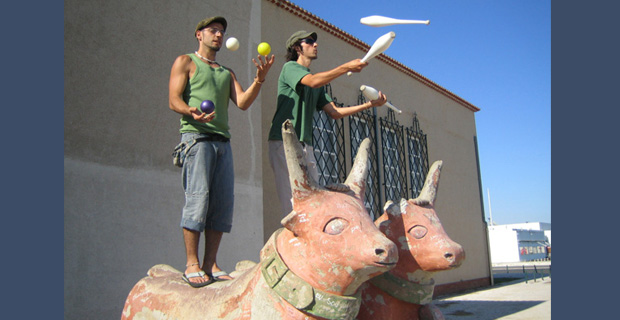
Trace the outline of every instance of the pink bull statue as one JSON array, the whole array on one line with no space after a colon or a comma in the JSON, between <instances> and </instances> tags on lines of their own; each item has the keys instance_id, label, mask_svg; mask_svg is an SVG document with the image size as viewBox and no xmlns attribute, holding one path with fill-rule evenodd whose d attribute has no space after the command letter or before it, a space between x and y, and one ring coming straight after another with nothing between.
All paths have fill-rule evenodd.
<instances>
[{"instance_id":1,"label":"pink bull statue","mask_svg":"<svg viewBox=\"0 0 620 320\"><path fill-rule=\"evenodd\" d=\"M440 320L445 319L439 309L431 303L435 284L432 275L436 272L459 267L465 258L464 250L460 245L449 238L437 216L434 207L442 161L436 161L431 168L419 197L409 200L401 199L399 205L388 201L385 206L385 213L374 222L384 234L398 246L399 260L396 266L386 273L372 279L362 287L363 302L358 315L359 320L371 319L428 320Z\"/></svg>"},{"instance_id":2,"label":"pink bull statue","mask_svg":"<svg viewBox=\"0 0 620 320\"><path fill-rule=\"evenodd\" d=\"M201 288L192 288L181 279L182 272L165 265L158 265L151 268L147 276L139 281L129 293L122 315L122 319L177 319L181 320L212 319L354 319L361 305L360 286L366 281L391 269L398 260L397 246L378 230L365 209L362 199L366 182L369 140L365 140L361 145L351 172L340 191L328 190L320 186L308 174L300 143L289 121L283 124L283 138L293 196L293 211L282 220L283 227L274 233L261 251L259 263L248 263L242 268L238 266L233 280L217 282Z\"/></svg>"}]
</instances>

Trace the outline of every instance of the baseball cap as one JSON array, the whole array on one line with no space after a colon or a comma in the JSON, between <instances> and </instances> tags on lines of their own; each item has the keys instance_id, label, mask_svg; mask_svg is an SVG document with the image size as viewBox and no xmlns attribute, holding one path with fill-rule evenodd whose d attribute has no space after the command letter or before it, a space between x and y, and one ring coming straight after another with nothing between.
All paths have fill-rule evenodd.
<instances>
[{"instance_id":1,"label":"baseball cap","mask_svg":"<svg viewBox=\"0 0 620 320\"><path fill-rule=\"evenodd\" d=\"M225 31L227 27L227 22L225 18L220 16L216 16L214 17L206 18L197 24L195 32L205 28L206 27L210 24L214 22L218 22L222 24L224 28Z\"/></svg>"},{"instance_id":2,"label":"baseball cap","mask_svg":"<svg viewBox=\"0 0 620 320\"><path fill-rule=\"evenodd\" d=\"M310 32L303 30L301 30L296 32L290 36L286 43L286 48L287 50L291 48L296 42L302 39L308 38L310 37L316 41L317 40L317 36L316 32Z\"/></svg>"}]
</instances>

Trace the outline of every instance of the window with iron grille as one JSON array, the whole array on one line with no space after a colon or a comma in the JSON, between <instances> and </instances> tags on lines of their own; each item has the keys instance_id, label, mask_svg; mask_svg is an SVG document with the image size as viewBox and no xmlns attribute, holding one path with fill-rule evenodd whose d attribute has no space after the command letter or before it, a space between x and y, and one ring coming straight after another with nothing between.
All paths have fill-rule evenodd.
<instances>
[{"instance_id":1,"label":"window with iron grille","mask_svg":"<svg viewBox=\"0 0 620 320\"><path fill-rule=\"evenodd\" d=\"M313 120L313 143L314 153L319 173L319 184L324 185L332 183L342 183L346 176L346 171L344 149L344 125L342 119L336 120L329 117L324 111L315 112ZM331 87L328 83L326 86L326 91L332 98L337 106L343 106L332 96Z\"/></svg>"},{"instance_id":2,"label":"window with iron grille","mask_svg":"<svg viewBox=\"0 0 620 320\"><path fill-rule=\"evenodd\" d=\"M406 136L408 148L409 162L410 194L410 198L416 198L419 194L424 185L425 179L429 169L426 136L420 128L419 122L417 117L417 113L414 113L413 123L412 127L406 128Z\"/></svg>"},{"instance_id":3,"label":"window with iron grille","mask_svg":"<svg viewBox=\"0 0 620 320\"><path fill-rule=\"evenodd\" d=\"M313 127L313 138L314 152L318 167L321 184L342 183L346 178L347 173L345 157L345 148L350 147L350 160L352 164L362 141L368 137L371 141L371 146L369 154L369 169L364 201L366 208L374 220L383 214L383 206L387 200L398 201L402 198L414 198L418 196L424 183L428 170L428 155L426 134L421 130L416 114L414 114L412 127L405 128L396 121L394 113L390 108L386 117L377 120L377 112L374 107L344 118L348 120L349 137L346 142L344 138L345 119L334 120L322 111L315 113ZM344 107L344 103L338 103L331 93L331 85L327 84L326 89L338 107ZM366 98L359 92L357 105L366 102ZM382 154L379 158L379 149Z\"/></svg>"},{"instance_id":4,"label":"window with iron grille","mask_svg":"<svg viewBox=\"0 0 620 320\"><path fill-rule=\"evenodd\" d=\"M407 198L406 160L405 155L405 147L403 141L403 129L394 118L394 113L390 108L387 117L380 119L382 143L384 187L386 201L391 200L397 203L402 198Z\"/></svg>"},{"instance_id":5,"label":"window with iron grille","mask_svg":"<svg viewBox=\"0 0 620 320\"><path fill-rule=\"evenodd\" d=\"M367 137L371 139L371 145L368 162L368 174L366 182L366 187L364 201L366 209L371 215L375 219L381 215L383 206L380 198L378 166L376 136L376 114L369 110L366 110L349 117L349 124L351 140L350 142L352 158L351 161L354 161L354 157L357 153L361 142Z\"/></svg>"}]
</instances>

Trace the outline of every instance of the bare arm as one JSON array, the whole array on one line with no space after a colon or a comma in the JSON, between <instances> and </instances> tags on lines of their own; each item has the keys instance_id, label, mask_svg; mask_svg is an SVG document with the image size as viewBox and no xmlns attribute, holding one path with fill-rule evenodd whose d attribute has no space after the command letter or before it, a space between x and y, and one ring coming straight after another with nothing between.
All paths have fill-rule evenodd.
<instances>
[{"instance_id":1,"label":"bare arm","mask_svg":"<svg viewBox=\"0 0 620 320\"><path fill-rule=\"evenodd\" d=\"M356 106L346 107L341 108L336 106L333 102L328 103L322 108L331 118L335 119L339 119L373 107L381 106L385 104L388 98L381 92L379 92L379 98L375 100L368 101L362 104Z\"/></svg>"},{"instance_id":2,"label":"bare arm","mask_svg":"<svg viewBox=\"0 0 620 320\"><path fill-rule=\"evenodd\" d=\"M273 54L270 59L265 58L265 62L260 54L258 57L258 63L254 58L252 60L257 69L256 75L254 81L245 92L237 79L235 74L231 71L232 80L231 85L231 99L241 110L247 110L254 101L260 91L261 86L265 79L269 70L275 61L275 57Z\"/></svg>"},{"instance_id":3,"label":"bare arm","mask_svg":"<svg viewBox=\"0 0 620 320\"><path fill-rule=\"evenodd\" d=\"M350 71L352 72L359 73L364 67L369 64L366 62L362 62L361 59L356 59L350 61L335 68L331 70L318 73L314 74L309 74L305 76L301 79L301 83L307 86L314 88L318 88L325 85L329 83L333 80L346 73Z\"/></svg>"},{"instance_id":4,"label":"bare arm","mask_svg":"<svg viewBox=\"0 0 620 320\"><path fill-rule=\"evenodd\" d=\"M208 115L201 112L195 107L191 107L183 100L182 95L191 73L195 70L195 65L187 55L178 56L172 67L169 82L169 108L174 111L182 115L192 116L196 120L203 123L211 121L214 117L214 112Z\"/></svg>"}]
</instances>

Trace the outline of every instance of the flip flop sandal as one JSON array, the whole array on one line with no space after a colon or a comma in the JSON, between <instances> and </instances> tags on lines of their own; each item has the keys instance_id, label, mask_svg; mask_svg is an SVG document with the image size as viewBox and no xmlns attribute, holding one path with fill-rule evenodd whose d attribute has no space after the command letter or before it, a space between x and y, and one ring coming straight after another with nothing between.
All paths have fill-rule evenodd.
<instances>
[{"instance_id":1,"label":"flip flop sandal","mask_svg":"<svg viewBox=\"0 0 620 320\"><path fill-rule=\"evenodd\" d=\"M212 274L209 274L210 277L216 281L229 281L232 279L224 279L220 277L227 276L228 276L228 273L225 271L219 271Z\"/></svg>"},{"instance_id":2,"label":"flip flop sandal","mask_svg":"<svg viewBox=\"0 0 620 320\"><path fill-rule=\"evenodd\" d=\"M202 278L207 274L203 271L201 271L197 272L191 273L187 275L184 273L182 277L184 281L188 283L191 287L198 288L206 286L214 282L214 278L212 276L208 281L197 283L199 282L192 282L188 279L194 278L198 278L198 277Z\"/></svg>"}]
</instances>

